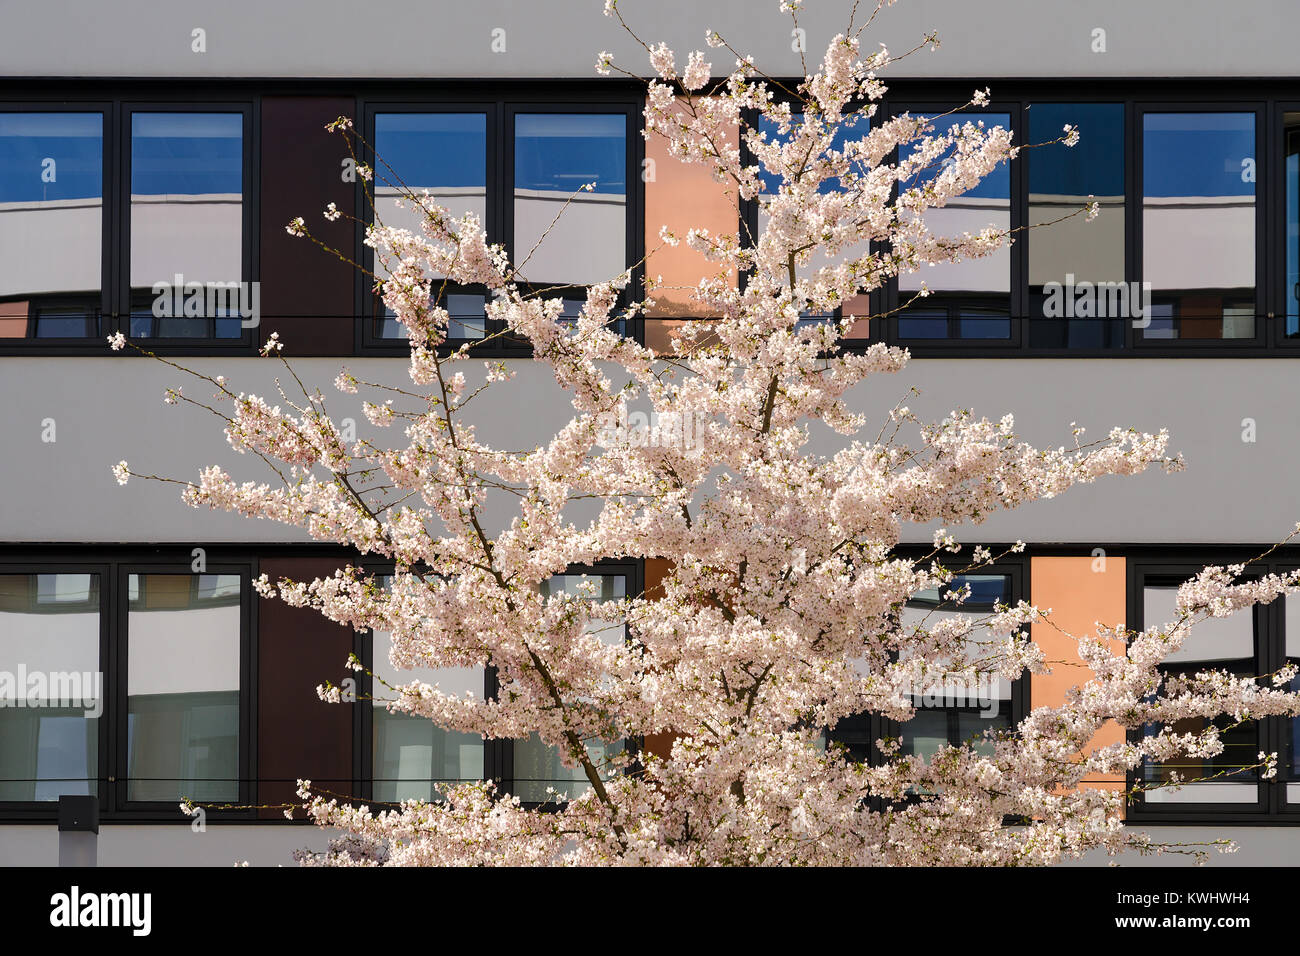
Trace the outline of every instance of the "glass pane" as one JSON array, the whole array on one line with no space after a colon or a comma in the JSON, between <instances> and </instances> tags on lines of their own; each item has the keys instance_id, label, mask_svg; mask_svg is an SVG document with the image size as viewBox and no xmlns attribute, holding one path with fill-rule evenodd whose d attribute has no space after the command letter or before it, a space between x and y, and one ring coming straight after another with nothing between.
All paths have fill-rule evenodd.
<instances>
[{"instance_id":1,"label":"glass pane","mask_svg":"<svg viewBox=\"0 0 1300 956\"><path fill-rule=\"evenodd\" d=\"M375 210L378 221L385 225L407 229L420 235L424 213L409 208L399 209L395 201L407 191L420 195L426 190L434 200L456 217L471 213L484 223L487 216L487 118L485 113L380 113L375 116Z\"/></svg>"},{"instance_id":2,"label":"glass pane","mask_svg":"<svg viewBox=\"0 0 1300 956\"><path fill-rule=\"evenodd\" d=\"M589 781L582 767L564 768L558 749L545 744L535 733L527 738L513 742L514 793L525 802L563 801L564 796L575 800L589 789ZM610 743L589 740L585 745L587 752L603 778L613 773L613 769L605 766L607 761L623 749L622 742ZM547 793L547 787L554 788L559 794L554 796Z\"/></svg>"},{"instance_id":3,"label":"glass pane","mask_svg":"<svg viewBox=\"0 0 1300 956\"><path fill-rule=\"evenodd\" d=\"M616 278L627 266L626 116L622 114L581 113L565 114L524 113L515 116L513 260L521 275L537 283L582 285ZM586 184L594 184L594 191L585 191Z\"/></svg>"},{"instance_id":4,"label":"glass pane","mask_svg":"<svg viewBox=\"0 0 1300 956\"><path fill-rule=\"evenodd\" d=\"M1033 150L1029 158L1029 222L1034 228L1028 233L1030 294L1033 304L1030 326L1030 346L1061 348L1107 348L1123 346L1123 320L1137 317L1143 304L1138 291L1125 285L1125 179L1124 106L1120 104L1074 104L1034 103L1029 110L1029 143L1048 142L1062 136L1065 124L1078 126L1081 140L1072 148L1059 143ZM1092 200L1100 205L1096 220L1088 222L1085 214L1063 219Z\"/></svg>"},{"instance_id":5,"label":"glass pane","mask_svg":"<svg viewBox=\"0 0 1300 956\"><path fill-rule=\"evenodd\" d=\"M922 309L910 309L899 315L898 322L899 337L906 339L943 339L948 337L948 310Z\"/></svg>"},{"instance_id":6,"label":"glass pane","mask_svg":"<svg viewBox=\"0 0 1300 956\"><path fill-rule=\"evenodd\" d=\"M918 709L914 717L903 725L900 732L902 740L901 754L905 756L917 755L929 759L942 747L949 743L948 714L944 709Z\"/></svg>"},{"instance_id":7,"label":"glass pane","mask_svg":"<svg viewBox=\"0 0 1300 956\"><path fill-rule=\"evenodd\" d=\"M443 296L442 304L449 312L448 338L454 340L475 340L484 338L486 334L486 295L472 293L452 293ZM407 327L397 320L396 314L380 301L377 306L383 313L374 319L374 335L380 339L403 340L409 338Z\"/></svg>"},{"instance_id":8,"label":"glass pane","mask_svg":"<svg viewBox=\"0 0 1300 956\"><path fill-rule=\"evenodd\" d=\"M1005 230L1010 229L1010 169L1004 162L993 170L972 189L948 201L945 207L927 209L924 215L928 230L937 237L959 237L965 233L975 233L990 227ZM937 265L899 276L899 288L903 293L918 291L923 283L934 292L978 292L1008 295L1010 290L1010 254L1005 248L987 257ZM933 118L933 136L941 136L967 123L982 122L987 129L996 126L1010 128L1010 114L986 112L961 112L945 117L936 117L932 114L913 114ZM938 159L907 186L922 185L937 177L951 157L950 153ZM912 143L900 147L904 160L916 149Z\"/></svg>"},{"instance_id":9,"label":"glass pane","mask_svg":"<svg viewBox=\"0 0 1300 956\"><path fill-rule=\"evenodd\" d=\"M185 797L200 801L236 801L239 797L240 741L240 651L242 582L237 575L130 574L129 578L127 696L128 718L128 800L173 802Z\"/></svg>"},{"instance_id":10,"label":"glass pane","mask_svg":"<svg viewBox=\"0 0 1300 956\"><path fill-rule=\"evenodd\" d=\"M1150 284L1153 304L1166 308L1160 324L1145 332L1151 338L1204 339L1250 338L1255 335L1256 203L1255 116L1251 113L1148 113L1143 116L1143 280Z\"/></svg>"},{"instance_id":11,"label":"glass pane","mask_svg":"<svg viewBox=\"0 0 1300 956\"><path fill-rule=\"evenodd\" d=\"M1180 649L1168 657L1160 670L1168 676L1187 676L1206 669L1224 670L1239 677L1256 674L1256 642L1252 612L1246 611L1223 618L1212 618L1196 624ZM1206 786L1226 786L1254 782L1254 772L1231 774L1232 768L1254 765L1259 748L1258 726L1248 723L1222 733L1223 753L1211 758L1180 758L1172 762L1145 765L1145 778L1149 783L1166 782L1174 771L1186 780L1222 774L1221 782L1207 782ZM1144 586L1144 625L1148 627L1174 621L1177 584L1169 583ZM1207 726L1203 718L1189 718L1172 724L1176 733L1198 733ZM1232 724L1231 718L1220 718L1214 722L1225 729ZM1211 794L1206 802L1215 802Z\"/></svg>"},{"instance_id":12,"label":"glass pane","mask_svg":"<svg viewBox=\"0 0 1300 956\"><path fill-rule=\"evenodd\" d=\"M132 290L131 337L209 338L238 336L238 323L229 317L253 309L253 290L243 288L243 115L236 113L137 113L131 119L130 283Z\"/></svg>"},{"instance_id":13,"label":"glass pane","mask_svg":"<svg viewBox=\"0 0 1300 956\"><path fill-rule=\"evenodd\" d=\"M99 113L0 113L0 263L0 339L33 336L45 338L92 337L100 335L99 324L103 230L103 116Z\"/></svg>"},{"instance_id":14,"label":"glass pane","mask_svg":"<svg viewBox=\"0 0 1300 956\"><path fill-rule=\"evenodd\" d=\"M1003 700L996 703L996 709L992 706L984 710L959 709L955 710L957 727L955 744L970 742L976 752L986 756L993 756L996 742L992 739L986 739L985 735L1011 729L1012 725L1009 700Z\"/></svg>"},{"instance_id":15,"label":"glass pane","mask_svg":"<svg viewBox=\"0 0 1300 956\"><path fill-rule=\"evenodd\" d=\"M754 236L755 241L766 230L769 219L766 203L778 193L781 182L781 176L760 164L759 176L762 190L758 199L758 235ZM811 277L818 269L827 265L863 256L870 250L870 242L863 242L847 247L832 258L819 253L813 255L808 265L797 266L797 276L805 278ZM841 126L835 131L831 146L832 150L842 150L847 143L856 141L868 135L870 129L868 120L864 117L851 127ZM769 141L785 143L793 137L788 134L783 137L777 126L766 117L760 117L759 129ZM845 190L842 182L838 178L824 180L818 187L818 192L823 195ZM809 320L831 315L807 310L800 314ZM803 122L803 113L795 113L793 117L796 124ZM802 321L796 325L796 329L807 327L811 322Z\"/></svg>"},{"instance_id":16,"label":"glass pane","mask_svg":"<svg viewBox=\"0 0 1300 956\"><path fill-rule=\"evenodd\" d=\"M945 601L941 594L961 591L969 589L969 596L960 605L965 608L978 607L990 607L998 603L1009 604L1010 579L1007 575L985 574L960 574L954 576L951 582L943 589L931 588L917 592L909 602L909 605L918 607L946 605L953 606L951 602Z\"/></svg>"},{"instance_id":17,"label":"glass pane","mask_svg":"<svg viewBox=\"0 0 1300 956\"><path fill-rule=\"evenodd\" d=\"M1285 172L1286 272L1285 300L1287 304L1286 336L1294 338L1300 335L1300 112L1285 112L1283 118L1283 141L1285 153Z\"/></svg>"},{"instance_id":18,"label":"glass pane","mask_svg":"<svg viewBox=\"0 0 1300 956\"><path fill-rule=\"evenodd\" d=\"M397 695L383 684L399 686L418 681L434 685L449 695L483 697L485 677L483 669L463 667L437 668L398 666L392 660L392 635L385 631L375 631L373 637L374 697L382 699L372 703L373 727L373 799L382 802L397 802L410 799L429 801L441 799L432 784L475 781L484 779L484 740L479 736L445 730L429 719L401 712L389 712L382 700L394 699ZM381 587L389 587L390 576L379 576L376 580Z\"/></svg>"},{"instance_id":19,"label":"glass pane","mask_svg":"<svg viewBox=\"0 0 1300 956\"><path fill-rule=\"evenodd\" d=\"M581 767L564 768L558 748L548 746L534 733L527 738L513 741L514 793L526 802L542 802L552 799L546 792L547 787L553 787L570 798L576 798L588 789L589 781ZM564 595L579 599L603 602L622 600L627 597L627 578L620 574L562 574L554 576L539 586L542 594L549 597ZM586 630L604 643L617 644L626 640L626 627L621 621L588 620ZM623 750L623 742L585 741L586 750L598 767Z\"/></svg>"},{"instance_id":20,"label":"glass pane","mask_svg":"<svg viewBox=\"0 0 1300 956\"><path fill-rule=\"evenodd\" d=\"M400 712L389 712L382 702L375 701L372 708L373 722L374 799L385 803L411 799L430 800L441 799L432 786L435 782L450 783L481 780L484 776L484 740L478 736L445 730L426 718ZM481 698L484 690L484 671L476 668L397 668L390 659L391 635L387 632L374 632L374 673L390 685L399 686L418 680L438 687L446 693L463 697L467 692ZM376 681L374 697L392 700L395 693Z\"/></svg>"},{"instance_id":21,"label":"glass pane","mask_svg":"<svg viewBox=\"0 0 1300 956\"><path fill-rule=\"evenodd\" d=\"M102 673L100 669L100 576L92 574L0 574L0 711L0 801L56 801L60 795L89 795L97 792L99 719L103 706Z\"/></svg>"},{"instance_id":22,"label":"glass pane","mask_svg":"<svg viewBox=\"0 0 1300 956\"><path fill-rule=\"evenodd\" d=\"M981 738L975 748L980 753L992 753L992 743L981 740L984 732L1006 729L1012 725L1011 683L1001 677L980 674L966 680L949 679L913 689L912 698L917 710L914 719L902 725L904 751L930 756L944 743L955 746ZM932 628L944 619L956 617L983 618L996 605L1010 603L1011 578L1002 574L967 574L956 576L945 588L919 591L902 610L901 621L904 627L921 626ZM996 643L984 627L975 627L966 640L970 660L979 663L997 653ZM948 592L969 590L969 595L960 606L942 596ZM911 744L906 740L909 734L915 735Z\"/></svg>"},{"instance_id":23,"label":"glass pane","mask_svg":"<svg viewBox=\"0 0 1300 956\"><path fill-rule=\"evenodd\" d=\"M1011 323L1008 311L983 310L966 308L959 311L958 326L959 337L965 339L1009 339L1011 334Z\"/></svg>"}]
</instances>

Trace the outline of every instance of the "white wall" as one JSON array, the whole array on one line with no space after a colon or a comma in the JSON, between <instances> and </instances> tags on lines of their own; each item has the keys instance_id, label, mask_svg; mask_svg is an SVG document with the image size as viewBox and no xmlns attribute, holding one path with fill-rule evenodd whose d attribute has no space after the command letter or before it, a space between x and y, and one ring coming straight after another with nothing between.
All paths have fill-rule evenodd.
<instances>
[{"instance_id":1,"label":"white wall","mask_svg":"<svg viewBox=\"0 0 1300 956\"><path fill-rule=\"evenodd\" d=\"M645 56L601 10L601 0L476 0L472 3L431 3L412 0L376 0L366 5L364 24L355 28L357 7L346 0L228 0L216 5L200 0L123 0L95 5L76 0L7 4L0 46L4 74L14 76L318 77L593 77L597 54L605 49L630 70L647 70ZM904 0L880 14L865 47L884 41L896 53L910 48L929 30L940 31L941 50L901 62L894 75L977 76L1287 76L1295 73L1294 39L1300 27L1300 7L1289 0L1226 4L1209 0L1092 0L1085 4L1022 0ZM664 40L681 52L704 47L705 28L718 29L769 73L789 75L799 70L799 54L792 49L789 19L779 14L777 0L623 0L620 10L648 41ZM819 57L833 35L846 27L849 1L808 3L800 18L809 52ZM206 53L192 52L192 30L206 30ZM1094 52L1094 30L1105 30L1105 53ZM731 60L719 51L707 51L718 66Z\"/></svg>"}]
</instances>

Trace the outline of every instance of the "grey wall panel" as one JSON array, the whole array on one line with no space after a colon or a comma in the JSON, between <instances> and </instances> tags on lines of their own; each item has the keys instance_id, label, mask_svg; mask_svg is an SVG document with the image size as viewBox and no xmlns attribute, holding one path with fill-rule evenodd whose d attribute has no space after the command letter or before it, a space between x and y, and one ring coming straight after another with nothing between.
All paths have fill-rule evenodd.
<instances>
[{"instance_id":1,"label":"grey wall panel","mask_svg":"<svg viewBox=\"0 0 1300 956\"><path fill-rule=\"evenodd\" d=\"M98 838L98 866L103 867L178 866L228 867L245 861L251 866L294 866L293 852L298 849L324 851L330 838L340 835L338 831L284 824L277 826L212 825L198 833L182 822L171 826L151 825L101 826ZM42 825L18 824L0 826L0 866L58 866L58 835L56 824Z\"/></svg>"},{"instance_id":2,"label":"grey wall panel","mask_svg":"<svg viewBox=\"0 0 1300 956\"><path fill-rule=\"evenodd\" d=\"M1174 359L1042 360L918 359L898 375L877 377L861 385L852 400L878 422L901 399L926 418L942 418L950 409L967 407L994 419L1013 412L1024 439L1053 448L1070 442L1070 422L1088 427L1087 437L1103 437L1111 426L1168 427L1189 468L1181 474L1108 479L991 519L982 528L961 533L964 540L1070 542L1082 545L1149 542L1266 543L1278 540L1300 519L1300 488L1293 474L1300 464L1300 418L1295 413L1295 365L1289 360ZM148 359L114 358L0 358L0 491L0 542L232 542L304 540L302 535L272 523L185 507L172 487L137 481L119 488L108 468L122 458L143 473L190 479L205 464L220 464L241 480L265 480L269 473L253 455L236 456L224 444L219 421L205 412L162 404L164 388L184 381L182 374ZM571 406L540 363L516 361L517 378L475 397L472 409L483 439L510 448L530 448L569 418ZM360 436L376 433L360 413L359 396L340 395L331 386L342 360L304 359L294 363L305 381L322 386L335 418L354 417ZM212 374L224 372L236 388L272 396L279 363L263 359L205 359L190 364ZM346 362L359 377L407 384L404 359L368 358ZM1255 442L1242 441L1243 419L1255 420ZM908 540L929 541L931 530L909 527ZM185 381L186 394L204 398L210 389ZM54 420L56 442L42 441L45 420ZM475 361L464 368L471 381L484 371ZM816 446L829 450L831 440L818 436ZM922 394L907 397L914 384Z\"/></svg>"},{"instance_id":3,"label":"grey wall panel","mask_svg":"<svg viewBox=\"0 0 1300 956\"><path fill-rule=\"evenodd\" d=\"M217 5L202 0L89 2L85 0L48 0L42 3L5 3L0 41L0 75L25 76L590 77L597 53L611 50L628 69L645 69L644 56L601 11L603 0L476 0L470 3L376 0L361 7L339 0L229 0ZM898 64L899 75L976 76L1281 76L1295 73L1294 37L1300 24L1300 7L1288 0L1248 0L1228 5L1207 0L1094 0L1087 4L1025 0L903 0L883 13L869 40L901 53L932 28L940 31L943 47L936 53ZM718 29L770 73L792 74L800 70L787 19L777 12L778 0L621 0L626 17L649 41L664 40L682 52L702 46L705 28ZM818 55L844 23L850 3L818 1L801 16L809 52ZM192 52L192 30L206 30L206 53ZM1093 30L1105 29L1106 53L1093 53ZM716 51L714 63L730 62Z\"/></svg>"},{"instance_id":4,"label":"grey wall panel","mask_svg":"<svg viewBox=\"0 0 1300 956\"><path fill-rule=\"evenodd\" d=\"M176 826L102 826L99 837L99 866L226 866L245 861L251 866L291 866L293 849L323 850L336 831L323 831L314 827L210 825L204 833L194 833L184 823ZM1153 838L1178 843L1201 843L1224 838L1234 841L1240 849L1232 855L1211 851L1207 866L1294 866L1300 855L1300 830L1288 827L1179 827L1147 828ZM58 858L58 834L55 825L12 825L0 826L0 866L55 866ZM1143 857L1131 852L1115 860L1125 867L1191 867L1187 856ZM1112 859L1098 852L1066 866L1107 866Z\"/></svg>"}]
</instances>

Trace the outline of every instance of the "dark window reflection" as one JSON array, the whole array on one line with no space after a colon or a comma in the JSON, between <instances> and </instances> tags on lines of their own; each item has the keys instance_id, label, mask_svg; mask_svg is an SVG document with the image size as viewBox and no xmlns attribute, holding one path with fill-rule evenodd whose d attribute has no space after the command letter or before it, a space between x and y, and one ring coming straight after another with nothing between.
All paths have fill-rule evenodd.
<instances>
[{"instance_id":1,"label":"dark window reflection","mask_svg":"<svg viewBox=\"0 0 1300 956\"><path fill-rule=\"evenodd\" d=\"M522 276L534 282L584 285L615 278L626 268L627 178L626 116L621 113L522 113L514 116L513 259ZM594 190L586 191L584 186L594 183Z\"/></svg>"},{"instance_id":2,"label":"dark window reflection","mask_svg":"<svg viewBox=\"0 0 1300 956\"><path fill-rule=\"evenodd\" d=\"M1286 335L1293 338L1300 335L1300 113L1288 112L1284 114L1285 181L1286 263Z\"/></svg>"},{"instance_id":3,"label":"dark window reflection","mask_svg":"<svg viewBox=\"0 0 1300 956\"><path fill-rule=\"evenodd\" d=\"M1145 338L1208 339L1241 339L1255 336L1256 200L1255 114L1225 113L1146 113L1143 118L1143 280L1150 284L1152 299L1161 321L1142 331Z\"/></svg>"},{"instance_id":4,"label":"dark window reflection","mask_svg":"<svg viewBox=\"0 0 1300 956\"><path fill-rule=\"evenodd\" d=\"M95 112L0 113L0 264L0 338L83 338L100 336L100 303L103 233L103 114Z\"/></svg>"},{"instance_id":5,"label":"dark window reflection","mask_svg":"<svg viewBox=\"0 0 1300 956\"><path fill-rule=\"evenodd\" d=\"M1098 349L1123 347L1125 321L1139 318L1144 302L1138 290L1125 282L1125 167L1124 105L1034 103L1028 111L1028 142L1045 143L1061 137L1066 124L1080 128L1080 141L1071 148L1059 143L1034 149L1029 157L1029 222L1034 227L1028 235L1030 297L1029 343L1031 347ZM1098 216L1090 223L1084 214L1065 218L1090 202L1098 203Z\"/></svg>"},{"instance_id":6,"label":"dark window reflection","mask_svg":"<svg viewBox=\"0 0 1300 956\"><path fill-rule=\"evenodd\" d=\"M485 310L486 296L479 293L451 293L442 295L441 304L449 313L447 336L449 340L473 340L485 338L487 330L487 319ZM374 333L378 339L400 340L409 338L407 327L398 320L395 313L380 301L376 305L383 314L375 318Z\"/></svg>"},{"instance_id":7,"label":"dark window reflection","mask_svg":"<svg viewBox=\"0 0 1300 956\"><path fill-rule=\"evenodd\" d=\"M923 298L924 306L911 306L898 314L898 335L900 339L941 340L946 339L975 340L993 342L1009 340L1012 336L1012 321L1009 307L1004 305L1005 297L989 296L963 296L939 293Z\"/></svg>"}]
</instances>

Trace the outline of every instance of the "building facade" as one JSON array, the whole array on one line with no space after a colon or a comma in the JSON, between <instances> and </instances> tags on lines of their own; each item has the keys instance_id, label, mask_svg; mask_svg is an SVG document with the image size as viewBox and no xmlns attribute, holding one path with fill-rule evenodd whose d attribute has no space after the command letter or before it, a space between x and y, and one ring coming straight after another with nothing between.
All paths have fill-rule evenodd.
<instances>
[{"instance_id":1,"label":"building facade","mask_svg":"<svg viewBox=\"0 0 1300 956\"><path fill-rule=\"evenodd\" d=\"M489 775L522 794L570 779L553 754L533 740L486 743L417 726L368 705L324 705L314 690L354 652L384 672L384 635L352 634L311 612L256 598L253 578L328 574L351 557L282 526L189 508L158 485L114 482L112 463L186 479L214 462L253 478L210 420L161 401L177 370L106 347L113 331L257 394L273 393L277 367L255 351L276 330L303 380L328 385L344 364L360 378L402 384L407 366L400 330L356 267L285 233L297 215L346 257L363 263L364 183L329 121L348 115L402 181L483 218L491 237L526 255L578 184L594 181L527 264L531 282L578 288L641 261L667 285L652 312L623 331L660 346L685 322L708 319L675 288L696 283L704 263L685 248L657 248L660 228L734 230L743 215L708 176L642 138L643 88L592 71L600 50L639 70L644 60L593 0L380 5L309 4L81 4L57 0L7 10L0 38L0 406L0 671L31 691L33 675L64 675L60 707L0 707L0 864L57 861L56 798L65 792L99 797L101 865L287 863L293 847L322 847L324 834L286 821L272 805L292 800L295 779L378 802L427 793L430 780ZM1290 409L1300 345L1300 90L1290 41L1300 10L1279 0L1235 11L1201 0L1073 5L912 0L882 12L876 38L901 51L935 28L944 45L892 67L884 111L944 112L987 85L993 100L979 118L1011 127L1018 142L1043 142L1078 124L1081 145L1034 150L1000 169L932 222L936 231L1043 224L1093 198L1100 215L1034 231L1000 255L906 277L844 309L864 316L853 337L909 346L915 359L901 375L867 381L853 396L864 410L886 410L917 385L910 407L927 419L963 406L994 419L1012 411L1026 441L1066 445L1073 422L1101 435L1114 425L1169 429L1187 471L1102 482L992 518L964 540L1029 547L977 583L985 600L1028 598L1074 632L1161 620L1176 584L1206 564L1251 559L1285 536L1300 516L1290 472L1300 449L1300 422ZM1285 864L1300 856L1300 784L1295 722L1277 719L1231 734L1224 755L1192 770L1224 778L1133 806L1129 820L1175 842L1229 836L1243 847L1231 863ZM817 4L800 17L801 37L771 4L623 0L640 32L686 52L716 28L772 75L798 75L801 42L814 57L841 26L840 4ZM1300 656L1300 612L1285 601L1205 630L1172 664L1206 662L1257 674ZM568 399L523 351L493 348L517 372L514 389L485 393L475 415L486 441L527 447L568 420ZM991 693L987 709L1003 722L1059 698L1081 673L1068 665ZM586 568L610 595L651 589L664 568L651 563ZM449 298L456 335L473 341L490 331L482 295L467 287ZM964 738L974 706L922 714L926 741ZM1230 772L1261 749L1280 753L1274 781ZM199 824L178 813L180 797L261 809L210 810ZM1052 658L1070 658L1073 647L1045 625L1034 633ZM841 726L847 746L869 748L879 726ZM1255 569L1300 568L1300 550L1279 550ZM490 676L469 671L457 685L491 693ZM896 313L923 278L936 295ZM382 209L393 184L381 167L375 189ZM908 544L928 544L932 528L910 527ZM332 201L346 215L330 223L318 215ZM196 286L205 310L185 312Z\"/></svg>"}]
</instances>

